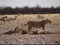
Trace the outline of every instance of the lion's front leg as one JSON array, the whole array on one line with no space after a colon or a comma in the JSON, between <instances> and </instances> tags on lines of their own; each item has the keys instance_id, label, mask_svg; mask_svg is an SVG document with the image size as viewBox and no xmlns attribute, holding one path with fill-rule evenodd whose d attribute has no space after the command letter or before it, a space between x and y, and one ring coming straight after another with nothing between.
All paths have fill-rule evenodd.
<instances>
[{"instance_id":1,"label":"lion's front leg","mask_svg":"<svg viewBox=\"0 0 60 45\"><path fill-rule=\"evenodd\" d=\"M45 26L43 26L42 29L45 30Z\"/></svg>"}]
</instances>

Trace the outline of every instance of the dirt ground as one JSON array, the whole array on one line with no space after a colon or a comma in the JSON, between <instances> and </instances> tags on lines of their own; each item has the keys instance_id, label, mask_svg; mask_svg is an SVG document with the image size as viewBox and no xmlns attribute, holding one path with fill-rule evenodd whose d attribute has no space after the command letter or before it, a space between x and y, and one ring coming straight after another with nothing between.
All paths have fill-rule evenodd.
<instances>
[{"instance_id":1,"label":"dirt ground","mask_svg":"<svg viewBox=\"0 0 60 45\"><path fill-rule=\"evenodd\" d=\"M60 35L59 37L60 34L49 34L45 35L47 34L35 35L26 35L28 34L22 35L17 34L13 34L11 35L0 35L0 44L60 44Z\"/></svg>"}]
</instances>

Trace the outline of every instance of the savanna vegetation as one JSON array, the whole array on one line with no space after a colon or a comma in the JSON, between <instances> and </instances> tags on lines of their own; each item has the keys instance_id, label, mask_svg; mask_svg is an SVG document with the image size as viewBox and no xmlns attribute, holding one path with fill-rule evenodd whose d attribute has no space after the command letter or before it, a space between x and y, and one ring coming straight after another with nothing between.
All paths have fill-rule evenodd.
<instances>
[{"instance_id":1,"label":"savanna vegetation","mask_svg":"<svg viewBox=\"0 0 60 45\"><path fill-rule=\"evenodd\" d=\"M43 7L43 8L38 6L38 5L35 7L30 7L26 6L22 8L18 7L14 8L10 7L3 7L1 8L0 6L0 14L20 14L18 13L25 14L52 14L50 13L54 14L52 13L56 14L54 13L60 13L60 7L53 7L53 6L49 8L47 7Z\"/></svg>"}]
</instances>

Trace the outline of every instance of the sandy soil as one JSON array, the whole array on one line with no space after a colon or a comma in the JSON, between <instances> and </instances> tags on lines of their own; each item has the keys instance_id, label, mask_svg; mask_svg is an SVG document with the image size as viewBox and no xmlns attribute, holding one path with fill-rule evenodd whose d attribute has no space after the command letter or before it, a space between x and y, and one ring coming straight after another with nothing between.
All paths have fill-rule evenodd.
<instances>
[{"instance_id":1,"label":"sandy soil","mask_svg":"<svg viewBox=\"0 0 60 45\"><path fill-rule=\"evenodd\" d=\"M60 34L54 34L42 35L26 35L28 34L22 35L17 34L13 34L11 35L0 35L0 44L60 44L60 35L59 37Z\"/></svg>"}]
</instances>

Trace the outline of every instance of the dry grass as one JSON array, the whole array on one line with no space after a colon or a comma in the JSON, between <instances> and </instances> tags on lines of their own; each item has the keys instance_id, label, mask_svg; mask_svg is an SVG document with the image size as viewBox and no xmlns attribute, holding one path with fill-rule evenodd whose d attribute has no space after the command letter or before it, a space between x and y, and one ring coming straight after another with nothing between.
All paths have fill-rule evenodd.
<instances>
[{"instance_id":1,"label":"dry grass","mask_svg":"<svg viewBox=\"0 0 60 45\"><path fill-rule=\"evenodd\" d=\"M38 44L39 43L39 44L50 44L50 43L53 44L53 43L58 43L59 42L60 43L60 36L59 35L60 35L60 32L59 31L60 31L60 14L23 14L23 15L22 14L19 14L19 15L15 21L13 21L11 23L6 21L6 22L0 25L0 34L2 34L2 35L0 35L0 44L21 44L22 43L23 44L24 43L24 44ZM40 21L44 19L48 19L52 21L52 24L48 24L46 25L45 30L38 29L38 31L35 31L35 29L33 27L32 30L34 30L35 32L32 32L32 35L27 35L27 34L30 34L28 33L28 26L24 26L24 24L26 24L27 22L32 20L32 21ZM5 32L8 32L9 30L14 30L16 26L17 27L18 26L20 28L15 31L15 34L13 33L12 35L5 35L1 33L5 33ZM10 17L9 15L4 15L7 16L8 18L11 17L11 18L14 18L16 15L11 15ZM37 35L35 35L33 33L36 33ZM41 15L38 17L37 15ZM23 36L22 34L24 34ZM46 35L47 33L48 35ZM1 19L1 16L0 16ZM2 23L0 22L0 23ZM55 32L55 31L57 31ZM42 18L41 17L42 17ZM30 31L29 31L30 32ZM27 34L26 34L27 33ZM26 35L25 35L26 34ZM44 35L43 35L44 34Z\"/></svg>"}]
</instances>

